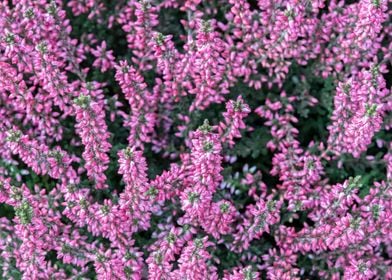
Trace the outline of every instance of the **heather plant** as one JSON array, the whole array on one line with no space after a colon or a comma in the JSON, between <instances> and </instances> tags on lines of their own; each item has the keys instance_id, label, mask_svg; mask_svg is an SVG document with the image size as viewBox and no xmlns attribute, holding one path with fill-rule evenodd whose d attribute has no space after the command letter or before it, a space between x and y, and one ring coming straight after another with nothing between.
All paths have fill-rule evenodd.
<instances>
[{"instance_id":1,"label":"heather plant","mask_svg":"<svg viewBox=\"0 0 392 280\"><path fill-rule=\"evenodd\" d=\"M68 0L1 0L0 10L0 279L110 279L193 280L392 279L392 112L391 75L392 49L391 0L277 0Z\"/></svg>"}]
</instances>

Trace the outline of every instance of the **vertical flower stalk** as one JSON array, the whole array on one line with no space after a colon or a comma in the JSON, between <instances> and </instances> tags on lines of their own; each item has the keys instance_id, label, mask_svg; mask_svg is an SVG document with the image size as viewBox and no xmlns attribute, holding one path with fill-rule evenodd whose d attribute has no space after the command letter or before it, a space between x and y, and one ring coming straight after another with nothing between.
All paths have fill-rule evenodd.
<instances>
[{"instance_id":1,"label":"vertical flower stalk","mask_svg":"<svg viewBox=\"0 0 392 280\"><path fill-rule=\"evenodd\" d=\"M226 47L224 42L220 37L219 33L214 30L216 22L214 21L205 21L201 20L198 24L194 53L190 54L194 56L194 64L190 74L193 78L194 85L190 92L191 94L195 94L195 99L190 109L192 110L199 109L205 109L212 103L221 103L224 99L222 95L228 93L228 83L224 77L226 70L225 65Z\"/></svg>"},{"instance_id":2,"label":"vertical flower stalk","mask_svg":"<svg viewBox=\"0 0 392 280\"><path fill-rule=\"evenodd\" d=\"M242 97L240 95L236 101L231 100L226 103L226 111L227 112L223 113L224 121L219 124L219 134L221 135L221 139L222 143L228 143L229 147L233 148L234 144L234 138L241 138L240 128L245 130L246 126L243 119L247 117L250 112L249 106L244 102Z\"/></svg>"},{"instance_id":3,"label":"vertical flower stalk","mask_svg":"<svg viewBox=\"0 0 392 280\"><path fill-rule=\"evenodd\" d=\"M111 147L111 145L108 141L109 135L105 119L104 105L102 99L102 90L99 89L99 83L89 83L83 86L81 94L74 101L75 116L77 123L75 126L76 130L80 137L84 146L83 158L85 161L85 168L90 179L93 180L97 189L103 189L107 188L105 170L108 168L109 158L107 154Z\"/></svg>"},{"instance_id":4,"label":"vertical flower stalk","mask_svg":"<svg viewBox=\"0 0 392 280\"><path fill-rule=\"evenodd\" d=\"M126 218L126 222L129 230L132 233L142 229L146 230L150 224L150 217L153 210L152 203L148 196L150 188L146 172L147 168L146 161L142 154L142 152L128 147L118 153L120 167L118 172L123 175L123 180L125 184L125 189L123 193L121 193L119 200L119 205L122 216Z\"/></svg>"},{"instance_id":5,"label":"vertical flower stalk","mask_svg":"<svg viewBox=\"0 0 392 280\"><path fill-rule=\"evenodd\" d=\"M335 109L331 118L332 124L328 127L330 134L328 141L329 149L338 154L345 153L349 153L358 158L362 152L366 150L371 141L373 136L381 127L386 108L385 104L385 98L389 91L385 89L386 83L381 73L386 70L384 66L375 65L369 70L363 70L354 76L345 83L339 83L334 100Z\"/></svg>"},{"instance_id":6,"label":"vertical flower stalk","mask_svg":"<svg viewBox=\"0 0 392 280\"><path fill-rule=\"evenodd\" d=\"M125 125L130 128L130 132L128 140L130 146L142 148L144 147L143 143L150 142L152 141L152 135L154 131L156 120L156 106L157 101L155 95L150 92L147 88L147 84L145 83L143 78L137 70L133 67L128 65L127 61L120 61L119 65L116 66L116 73L115 77L129 103L130 109L129 119L126 121Z\"/></svg>"},{"instance_id":7,"label":"vertical flower stalk","mask_svg":"<svg viewBox=\"0 0 392 280\"><path fill-rule=\"evenodd\" d=\"M193 135L192 140L191 161L189 167L189 185L181 194L182 209L186 212L186 218L197 222L203 223L203 219L211 205L213 196L222 179L221 170L222 157L220 154L222 148L220 143L218 134L212 132L207 120Z\"/></svg>"}]
</instances>

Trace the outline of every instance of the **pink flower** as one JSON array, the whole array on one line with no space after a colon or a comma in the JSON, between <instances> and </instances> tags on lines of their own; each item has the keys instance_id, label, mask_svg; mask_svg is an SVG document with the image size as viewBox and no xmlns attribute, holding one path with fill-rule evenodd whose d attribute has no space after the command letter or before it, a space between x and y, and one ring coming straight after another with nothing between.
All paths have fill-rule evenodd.
<instances>
[{"instance_id":1,"label":"pink flower","mask_svg":"<svg viewBox=\"0 0 392 280\"><path fill-rule=\"evenodd\" d=\"M92 49L91 52L96 58L96 59L93 64L94 67L100 68L101 72L105 72L108 70L113 68L115 64L114 63L115 59L113 55L113 51L111 50L107 51L106 48L107 48L106 43L107 42L103 41L100 46L97 47L97 49Z\"/></svg>"},{"instance_id":2,"label":"pink flower","mask_svg":"<svg viewBox=\"0 0 392 280\"><path fill-rule=\"evenodd\" d=\"M335 97L335 110L332 117L333 123L328 127L330 134L328 141L331 150L339 154L343 152L351 153L355 157L359 157L361 152L369 145L374 134L381 128L385 107L383 103L383 98L389 93L385 88L385 81L380 73L380 67L375 65L369 70L363 70L344 84L342 82L337 89L337 93Z\"/></svg>"},{"instance_id":3,"label":"pink flower","mask_svg":"<svg viewBox=\"0 0 392 280\"><path fill-rule=\"evenodd\" d=\"M245 130L246 126L243 120L250 113L250 109L248 105L244 101L240 95L235 102L231 100L226 103L226 111L223 115L225 119L225 122L221 122L219 126L219 133L221 136L221 141L229 143L230 148L234 146L233 138L241 138L240 128Z\"/></svg>"},{"instance_id":4,"label":"pink flower","mask_svg":"<svg viewBox=\"0 0 392 280\"><path fill-rule=\"evenodd\" d=\"M74 101L74 105L76 116L77 125L75 126L78 133L82 140L85 149L83 153L83 157L86 162L85 166L89 178L93 180L98 189L107 188L106 181L105 171L109 162L109 158L107 153L112 145L108 142L109 135L105 121L105 113L103 109L104 105L101 99L102 92L99 88L99 83L87 83L82 89L82 93Z\"/></svg>"},{"instance_id":5,"label":"pink flower","mask_svg":"<svg viewBox=\"0 0 392 280\"><path fill-rule=\"evenodd\" d=\"M142 142L151 142L153 133L155 128L156 118L156 114L155 112L157 104L157 97L148 90L143 78L135 68L128 65L127 61L120 61L120 64L115 66L116 70L115 78L118 81L126 99L128 100L131 112L126 120L125 125L130 128L130 133L128 140L131 146L143 147Z\"/></svg>"}]
</instances>

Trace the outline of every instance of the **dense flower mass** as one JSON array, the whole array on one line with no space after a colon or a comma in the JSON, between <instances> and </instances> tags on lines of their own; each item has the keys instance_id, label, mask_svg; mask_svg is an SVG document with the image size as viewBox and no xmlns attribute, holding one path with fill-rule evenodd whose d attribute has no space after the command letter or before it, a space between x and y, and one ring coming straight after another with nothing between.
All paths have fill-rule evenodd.
<instances>
[{"instance_id":1,"label":"dense flower mass","mask_svg":"<svg viewBox=\"0 0 392 280\"><path fill-rule=\"evenodd\" d=\"M252 280L335 279L392 279L392 41L392 2L388 0L222 0L217 1L199 0L1 0L0 5L0 278L33 280L50 279Z\"/></svg>"}]
</instances>

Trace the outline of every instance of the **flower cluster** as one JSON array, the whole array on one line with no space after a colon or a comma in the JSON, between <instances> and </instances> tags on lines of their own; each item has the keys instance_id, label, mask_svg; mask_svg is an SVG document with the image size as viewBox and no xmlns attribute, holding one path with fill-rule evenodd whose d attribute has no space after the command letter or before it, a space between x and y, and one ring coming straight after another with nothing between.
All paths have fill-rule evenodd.
<instances>
[{"instance_id":1,"label":"flower cluster","mask_svg":"<svg viewBox=\"0 0 392 280\"><path fill-rule=\"evenodd\" d=\"M330 1L320 0L232 0L212 1L190 0L130 0L114 1L92 0L5 0L0 2L0 279L50 279L252 280L259 279L392 279L392 104L391 81L392 49L391 0Z\"/></svg>"}]
</instances>

